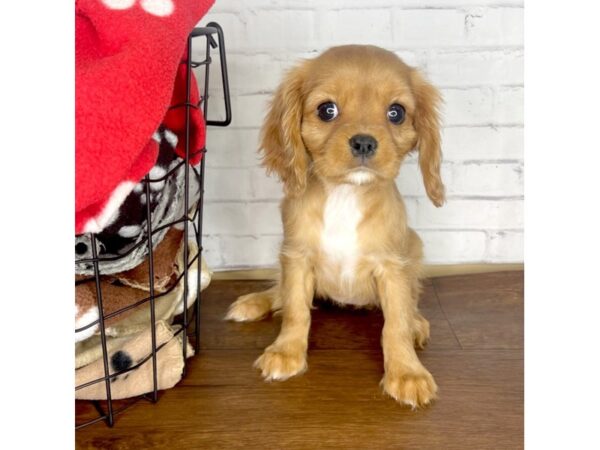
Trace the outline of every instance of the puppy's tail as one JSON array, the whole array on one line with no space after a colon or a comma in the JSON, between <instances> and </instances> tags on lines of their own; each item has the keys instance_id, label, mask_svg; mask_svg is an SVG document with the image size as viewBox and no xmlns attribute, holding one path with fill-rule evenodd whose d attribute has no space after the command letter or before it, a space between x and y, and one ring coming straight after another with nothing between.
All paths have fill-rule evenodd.
<instances>
[{"instance_id":1,"label":"puppy's tail","mask_svg":"<svg viewBox=\"0 0 600 450\"><path fill-rule=\"evenodd\" d=\"M224 320L229 320L241 322L254 321L261 319L271 312L281 309L281 299L279 286L278 284L264 291L240 296L235 302L231 304Z\"/></svg>"}]
</instances>

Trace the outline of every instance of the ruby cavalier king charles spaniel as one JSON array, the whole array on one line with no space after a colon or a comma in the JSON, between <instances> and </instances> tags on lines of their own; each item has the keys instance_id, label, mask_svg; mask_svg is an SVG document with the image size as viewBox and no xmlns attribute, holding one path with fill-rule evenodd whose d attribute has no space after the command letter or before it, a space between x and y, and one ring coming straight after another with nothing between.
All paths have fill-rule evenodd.
<instances>
[{"instance_id":1,"label":"ruby cavalier king charles spaniel","mask_svg":"<svg viewBox=\"0 0 600 450\"><path fill-rule=\"evenodd\" d=\"M408 226L405 206L395 183L402 162L410 152L418 151L419 164L428 198L438 207L444 203L444 187L440 175L441 160L439 107L441 100L439 92L415 69L407 65L393 53L377 47L351 45L332 48L313 59L304 61L289 72L275 93L261 132L261 150L264 166L279 176L284 186L285 195L281 205L284 236L280 252L281 273L276 285L265 291L241 296L230 306L226 319L238 321L253 321L279 310L282 316L281 331L276 339L254 363L266 380L285 380L307 369L307 347L313 297L326 298L343 305L381 307L385 320L381 337L385 373L381 383L384 391L399 402L415 408L427 405L436 397L437 385L418 357L414 346L422 347L429 338L429 323L418 311L418 302L421 289L423 246L417 234Z\"/></svg>"}]
</instances>

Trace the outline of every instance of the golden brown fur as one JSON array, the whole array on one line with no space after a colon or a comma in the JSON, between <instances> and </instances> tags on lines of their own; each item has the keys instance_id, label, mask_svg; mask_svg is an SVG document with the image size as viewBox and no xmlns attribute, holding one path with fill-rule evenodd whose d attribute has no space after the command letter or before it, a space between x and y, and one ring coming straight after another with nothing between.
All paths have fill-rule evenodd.
<instances>
[{"instance_id":1,"label":"golden brown fur","mask_svg":"<svg viewBox=\"0 0 600 450\"><path fill-rule=\"evenodd\" d=\"M386 392L400 402L416 407L428 404L436 395L437 387L432 377L418 359L413 345L423 346L429 336L429 324L420 314L417 307L420 285L422 244L416 233L408 227L405 208L394 181L404 157L415 148L419 150L419 163L428 196L437 207L444 203L444 188L440 176L439 93L416 70L408 66L392 53L373 46L343 46L330 49L317 58L304 62L290 71L276 92L262 130L261 148L267 170L278 174L284 185L285 197L282 203L284 238L280 255L281 277L277 285L267 291L241 296L230 308L226 318L239 321L256 320L275 310L282 310L282 325L280 335L255 363L267 380L283 380L305 370L311 305L314 296L326 297L343 304L381 306L385 319L382 335L385 371L382 384ZM372 136L378 143L376 153L368 159L358 158L350 151L349 139L358 134ZM339 116L328 122L321 121L316 111L320 104L332 101L338 105ZM391 124L386 113L393 103L401 104L407 111L402 124Z\"/></svg>"}]
</instances>

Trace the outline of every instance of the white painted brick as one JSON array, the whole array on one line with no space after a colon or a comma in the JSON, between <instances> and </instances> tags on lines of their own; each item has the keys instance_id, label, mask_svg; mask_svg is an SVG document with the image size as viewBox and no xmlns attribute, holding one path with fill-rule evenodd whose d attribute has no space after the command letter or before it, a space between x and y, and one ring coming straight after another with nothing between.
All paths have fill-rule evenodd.
<instances>
[{"instance_id":1,"label":"white painted brick","mask_svg":"<svg viewBox=\"0 0 600 450\"><path fill-rule=\"evenodd\" d=\"M502 125L522 125L524 121L523 110L523 88L519 87L509 88L499 88L496 93L491 87L456 89L452 88L440 90L444 99L443 114L444 124L448 126L463 125L487 125L491 124Z\"/></svg>"},{"instance_id":2,"label":"white painted brick","mask_svg":"<svg viewBox=\"0 0 600 450\"><path fill-rule=\"evenodd\" d=\"M494 118L493 122L497 124L524 124L524 112L523 108L524 100L524 89L521 87L517 87L513 88L501 88L495 93Z\"/></svg>"},{"instance_id":3,"label":"white painted brick","mask_svg":"<svg viewBox=\"0 0 600 450\"><path fill-rule=\"evenodd\" d=\"M253 168L234 168L218 167L206 172L205 181L206 198L208 202L215 203L221 201L250 200L279 201L283 195L282 185L275 174L267 175L266 171L263 167Z\"/></svg>"},{"instance_id":4,"label":"white painted brick","mask_svg":"<svg viewBox=\"0 0 600 450\"><path fill-rule=\"evenodd\" d=\"M207 101L208 105L208 118L214 120L223 120L225 117L224 99L221 77L220 64L218 55L212 55L213 61L210 66L210 82ZM204 95L205 77L205 68L201 66L193 70L198 88L200 93ZM194 61L199 62L204 60L204 51L202 51L202 55L195 55L192 57ZM204 49L204 45L197 45L193 47L197 53L201 46ZM236 77L229 75L231 85L231 79Z\"/></svg>"},{"instance_id":5,"label":"white painted brick","mask_svg":"<svg viewBox=\"0 0 600 450\"><path fill-rule=\"evenodd\" d=\"M444 160L451 161L478 160L517 160L523 158L523 147L524 143L523 128L517 127L470 127L460 127L444 128L442 135L442 145Z\"/></svg>"},{"instance_id":6,"label":"white painted brick","mask_svg":"<svg viewBox=\"0 0 600 450\"><path fill-rule=\"evenodd\" d=\"M468 50L467 51L443 53L439 52L431 54L426 60L427 74L432 83L439 87L452 86L499 85L523 85L523 69L524 58L522 50L474 51Z\"/></svg>"},{"instance_id":7,"label":"white painted brick","mask_svg":"<svg viewBox=\"0 0 600 450\"><path fill-rule=\"evenodd\" d=\"M523 196L523 168L521 163L472 163L466 164L444 163L442 167L441 175L446 188L446 197L459 196L487 196L492 197ZM407 196L419 196L424 198L426 194L418 164L404 164L396 181L401 194ZM471 176L474 172L478 176Z\"/></svg>"},{"instance_id":8,"label":"white painted brick","mask_svg":"<svg viewBox=\"0 0 600 450\"><path fill-rule=\"evenodd\" d=\"M252 198L251 171L244 168L240 169L236 168L212 168L205 172L205 193L207 201L214 202L224 200L247 200Z\"/></svg>"},{"instance_id":9,"label":"white painted brick","mask_svg":"<svg viewBox=\"0 0 600 450\"><path fill-rule=\"evenodd\" d=\"M239 202L222 203L224 202L210 203L207 201L204 210L205 215L204 222L205 233L209 234L228 235L249 235L272 234L280 234L282 229L279 206L279 202L255 202L251 203Z\"/></svg>"},{"instance_id":10,"label":"white painted brick","mask_svg":"<svg viewBox=\"0 0 600 450\"><path fill-rule=\"evenodd\" d=\"M262 51L273 49L297 49L304 50L312 48L316 44L315 31L315 13L311 10L274 9L270 10L250 11L247 17L247 27L248 31L243 42L239 44L239 48L254 49L258 48Z\"/></svg>"},{"instance_id":11,"label":"white painted brick","mask_svg":"<svg viewBox=\"0 0 600 450\"><path fill-rule=\"evenodd\" d=\"M466 6L484 6L488 5L493 6L523 6L523 0L328 0L326 3L327 7L334 9L341 8L349 8L388 7L396 7L410 9L448 9L453 8L460 9ZM305 2L302 0L287 0L287 1L308 3L311 4L317 4L321 0L309 0ZM257 0L260 1L266 1L277 2L277 0Z\"/></svg>"},{"instance_id":12,"label":"white painted brick","mask_svg":"<svg viewBox=\"0 0 600 450\"><path fill-rule=\"evenodd\" d=\"M426 196L425 191L420 170L418 164L405 162L401 167L398 177L396 179L396 184L400 192L404 196ZM442 176L445 181L446 178L446 166L443 166Z\"/></svg>"},{"instance_id":13,"label":"white painted brick","mask_svg":"<svg viewBox=\"0 0 600 450\"><path fill-rule=\"evenodd\" d=\"M421 67L426 64L426 57L425 52L420 52L403 49L404 50L399 50L393 51L397 56L403 60L403 62L413 67Z\"/></svg>"},{"instance_id":14,"label":"white painted brick","mask_svg":"<svg viewBox=\"0 0 600 450\"><path fill-rule=\"evenodd\" d=\"M223 29L226 44L226 48L228 52L236 50L245 39L246 33L246 25L239 11L233 12L216 12L213 8L203 19L200 26L206 26L207 23L212 22L217 22ZM195 45L194 54L203 55L201 49L202 45ZM196 40L200 40L203 38L199 38Z\"/></svg>"},{"instance_id":15,"label":"white painted brick","mask_svg":"<svg viewBox=\"0 0 600 450\"><path fill-rule=\"evenodd\" d=\"M228 69L231 74L230 79L230 88L233 93L238 94L273 92L283 78L283 73L294 63L286 58L280 59L274 58L272 54L265 53L256 55L245 55L241 54L230 57L228 61Z\"/></svg>"},{"instance_id":16,"label":"white painted brick","mask_svg":"<svg viewBox=\"0 0 600 450\"><path fill-rule=\"evenodd\" d=\"M442 172L449 199L444 207L436 209L426 197L415 155L407 158L397 183L403 194L410 225L417 229L425 243L426 261L430 263L493 262L522 261L523 181L521 172L523 157L523 0L303 0L219 0L201 23L216 20L225 28L233 115L232 126L225 129L212 127L208 128L205 221L205 255L212 268L263 267L276 264L281 232L279 204L283 189L276 177L267 177L257 154L259 132L270 96L280 81L283 73L301 58L312 57L334 44L367 42L390 49L411 65L421 68L441 90L445 100L443 139L444 162ZM217 55L213 53L215 64L211 71L209 118L224 118Z\"/></svg>"},{"instance_id":17,"label":"white painted brick","mask_svg":"<svg viewBox=\"0 0 600 450\"><path fill-rule=\"evenodd\" d=\"M482 231L419 231L418 233L422 240L424 245L424 255L425 263L434 264L462 263L471 262L478 262L484 260L486 249L486 233Z\"/></svg>"},{"instance_id":18,"label":"white painted brick","mask_svg":"<svg viewBox=\"0 0 600 450\"><path fill-rule=\"evenodd\" d=\"M253 267L277 267L279 250L282 239L282 236L261 236L257 237L251 236L237 236L228 238L222 240L221 248L224 255L223 266L230 268Z\"/></svg>"},{"instance_id":19,"label":"white painted brick","mask_svg":"<svg viewBox=\"0 0 600 450\"><path fill-rule=\"evenodd\" d=\"M240 95L232 97L231 101L232 105L232 121L231 125L234 127L260 127L266 114L268 103L271 97L270 95L264 94L258 94L254 95Z\"/></svg>"},{"instance_id":20,"label":"white painted brick","mask_svg":"<svg viewBox=\"0 0 600 450\"><path fill-rule=\"evenodd\" d=\"M408 224L413 228L415 228L415 222L419 205L418 204L419 199L416 197L403 197L403 199L406 211Z\"/></svg>"},{"instance_id":21,"label":"white painted brick","mask_svg":"<svg viewBox=\"0 0 600 450\"><path fill-rule=\"evenodd\" d=\"M220 247L220 240L218 237L209 235L204 235L202 241L203 252L203 256L205 259L210 270L218 269L224 265L223 257L223 253Z\"/></svg>"},{"instance_id":22,"label":"white painted brick","mask_svg":"<svg viewBox=\"0 0 600 450\"><path fill-rule=\"evenodd\" d=\"M411 221L415 229L459 229L463 230L474 229L482 230L521 229L523 225L523 200L477 199L457 199L449 198L442 208L436 208L426 199L417 199L416 214Z\"/></svg>"},{"instance_id":23,"label":"white painted brick","mask_svg":"<svg viewBox=\"0 0 600 450\"><path fill-rule=\"evenodd\" d=\"M465 41L465 13L459 10L451 9L415 9L411 10L395 9L393 13L393 29L395 45L402 47L444 47L462 45Z\"/></svg>"},{"instance_id":24,"label":"white painted brick","mask_svg":"<svg viewBox=\"0 0 600 450\"><path fill-rule=\"evenodd\" d=\"M297 0L286 0L285 4L278 0L251 0L251 7L249 7L249 0L217 0L205 18L210 22L213 12L232 12L236 13L245 12L250 10L255 11L266 8L270 9L290 7L296 9L301 7L301 4L310 5L310 7L314 7L315 0L309 0L305 1Z\"/></svg>"},{"instance_id":25,"label":"white painted brick","mask_svg":"<svg viewBox=\"0 0 600 450\"><path fill-rule=\"evenodd\" d=\"M209 89L208 108L208 120L224 120L226 116L225 108L222 91L220 87L218 89L213 87ZM232 105L236 103L233 101Z\"/></svg>"},{"instance_id":26,"label":"white painted brick","mask_svg":"<svg viewBox=\"0 0 600 450\"><path fill-rule=\"evenodd\" d=\"M258 154L259 138L259 129L242 129L210 127L207 133L207 149L206 164L207 168L218 167L254 167L260 164L260 158Z\"/></svg>"},{"instance_id":27,"label":"white painted brick","mask_svg":"<svg viewBox=\"0 0 600 450\"><path fill-rule=\"evenodd\" d=\"M448 196L485 196L492 197L513 196L517 197L523 195L523 168L522 164L509 164L501 163L497 164L481 163L471 163L466 165L460 164L452 164L449 169L450 175L446 185ZM473 176L474 173L478 175Z\"/></svg>"},{"instance_id":28,"label":"white painted brick","mask_svg":"<svg viewBox=\"0 0 600 450\"><path fill-rule=\"evenodd\" d=\"M441 89L444 102L442 110L443 123L447 126L462 125L477 125L494 123L495 118L494 103L494 91L490 88L478 88L456 89L452 88L450 89Z\"/></svg>"},{"instance_id":29,"label":"white painted brick","mask_svg":"<svg viewBox=\"0 0 600 450\"><path fill-rule=\"evenodd\" d=\"M468 11L465 23L467 40L470 44L480 46L484 45L503 46L522 46L523 42L523 8L479 8Z\"/></svg>"},{"instance_id":30,"label":"white painted brick","mask_svg":"<svg viewBox=\"0 0 600 450\"><path fill-rule=\"evenodd\" d=\"M221 12L238 12L243 11L248 8L248 4L251 3L253 10L283 8L298 9L363 9L374 8L397 7L415 9L464 7L465 6L504 6L523 7L523 0L329 0L325 2L322 0L286 0L283 2L280 0L252 0L250 3L248 0L218 0L213 6L206 18L209 20L212 13Z\"/></svg>"},{"instance_id":31,"label":"white painted brick","mask_svg":"<svg viewBox=\"0 0 600 450\"><path fill-rule=\"evenodd\" d=\"M282 184L275 174L267 175L266 170L262 168L250 169L250 175L252 194L253 198L257 200L280 200L283 195L283 191Z\"/></svg>"},{"instance_id":32,"label":"white painted brick","mask_svg":"<svg viewBox=\"0 0 600 450\"><path fill-rule=\"evenodd\" d=\"M500 231L490 233L488 240L487 252L485 260L489 262L502 262L504 263L523 262L524 245L524 236L522 231Z\"/></svg>"},{"instance_id":33,"label":"white painted brick","mask_svg":"<svg viewBox=\"0 0 600 450\"><path fill-rule=\"evenodd\" d=\"M319 32L320 42L327 43L327 46L347 44L364 44L381 45L385 46L389 44L392 38L392 17L390 10L365 9L354 10L344 9L343 10L325 11L319 19Z\"/></svg>"}]
</instances>

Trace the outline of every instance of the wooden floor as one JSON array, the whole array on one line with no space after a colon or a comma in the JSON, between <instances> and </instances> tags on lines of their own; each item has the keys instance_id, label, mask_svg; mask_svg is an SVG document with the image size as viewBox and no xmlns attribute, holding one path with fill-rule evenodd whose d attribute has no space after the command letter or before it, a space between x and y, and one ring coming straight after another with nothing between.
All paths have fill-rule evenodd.
<instances>
[{"instance_id":1,"label":"wooden floor","mask_svg":"<svg viewBox=\"0 0 600 450\"><path fill-rule=\"evenodd\" d=\"M413 411L400 406L383 394L378 384L382 376L382 359L380 335L383 320L380 312L343 309L320 303L313 315L308 357L309 369L305 374L284 382L263 383L252 363L276 336L281 321L277 317L250 324L229 323L222 320L227 307L239 295L265 287L268 282L246 281L214 281L205 292L201 308L202 342L200 353L190 362L187 376L177 387L161 393L157 405L142 401L117 417L114 429L99 422L76 432L77 448L144 449L148 448L217 449L306 449L329 448L358 449L518 449L523 447L523 272L502 272L487 274L436 278L427 282L421 305L422 312L431 322L431 342L419 355L439 385L439 400L425 410ZM88 404L78 403L77 413L84 413Z\"/></svg>"}]
</instances>

